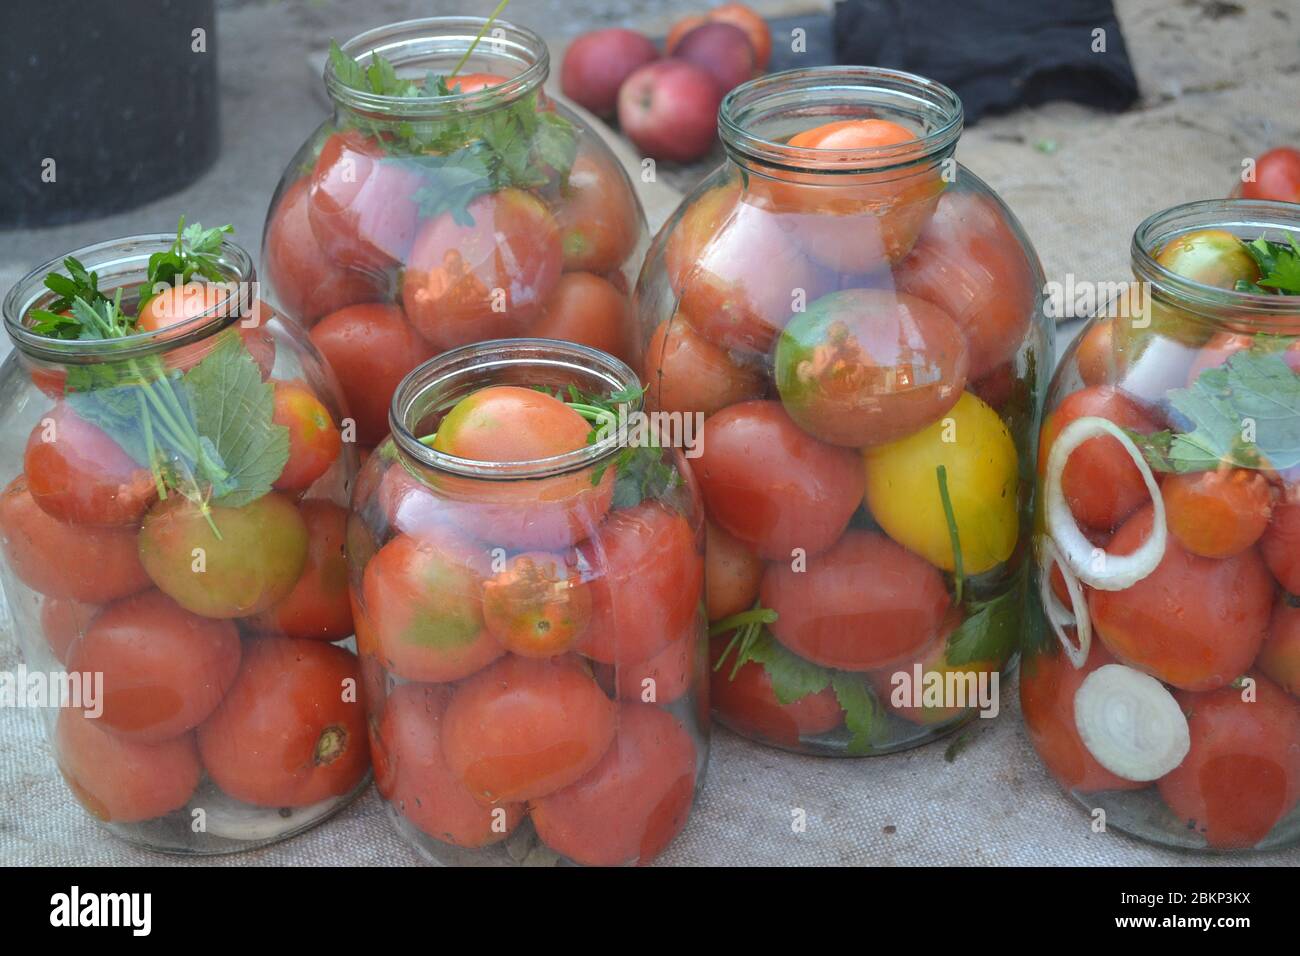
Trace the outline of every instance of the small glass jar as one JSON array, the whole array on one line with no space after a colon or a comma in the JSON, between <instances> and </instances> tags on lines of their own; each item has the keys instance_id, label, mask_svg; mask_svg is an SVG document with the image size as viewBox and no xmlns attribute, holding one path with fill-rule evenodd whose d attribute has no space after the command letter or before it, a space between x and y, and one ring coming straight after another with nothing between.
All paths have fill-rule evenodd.
<instances>
[{"instance_id":1,"label":"small glass jar","mask_svg":"<svg viewBox=\"0 0 1300 956\"><path fill-rule=\"evenodd\" d=\"M833 755L880 753L911 747L949 732L979 712L994 716L1000 675L1014 658L1021 627L1037 420L1055 333L1041 311L1042 267L1015 218L991 190L952 158L962 126L961 103L951 89L910 74L864 67L826 67L773 74L743 85L724 98L718 124L728 159L686 199L652 243L635 295L646 343L643 374L652 408L705 416L701 455L691 463L708 515L708 603L713 639L712 705L717 719L741 733L788 750Z\"/></svg>"},{"instance_id":2,"label":"small glass jar","mask_svg":"<svg viewBox=\"0 0 1300 956\"><path fill-rule=\"evenodd\" d=\"M336 642L352 638L343 541L356 454L340 432L341 408L332 376L299 327L282 321L259 297L250 257L225 241L207 266L221 275L145 292L151 257L169 253L176 236L144 235L98 243L69 253L95 277L103 300L82 289L83 301L72 305L44 283L49 273L69 274L70 259L51 260L18 281L4 301L5 328L15 347L0 370L0 548L0 581L33 688L46 688L46 726L58 766L74 797L114 834L149 849L185 853L223 853L265 844L311 827L342 807L366 785L369 761L356 655ZM50 337L37 310L54 310L99 330L91 336Z\"/></svg>"},{"instance_id":3,"label":"small glass jar","mask_svg":"<svg viewBox=\"0 0 1300 956\"><path fill-rule=\"evenodd\" d=\"M420 366L404 379L392 403L391 436L373 452L359 476L348 534L348 553L377 784L399 832L426 857L441 863L523 862L610 865L651 862L683 827L702 779L708 750L706 632L703 608L703 531L697 494L679 450L630 445L634 431L612 432L571 453L509 464L454 457L429 446L450 408L490 385L536 386L560 395L639 395L635 374L620 360L581 345L526 338L463 346ZM632 423L641 412L639 397L620 406Z\"/></svg>"},{"instance_id":4,"label":"small glass jar","mask_svg":"<svg viewBox=\"0 0 1300 956\"><path fill-rule=\"evenodd\" d=\"M1040 514L1035 533L1039 592L1049 626L1024 651L1020 682L1023 717L1033 746L1059 784L1104 824L1160 844L1194 850L1275 849L1300 841L1300 565L1300 295L1274 292L1245 243L1300 240L1300 206L1279 202L1216 200L1186 204L1152 215L1137 228L1132 243L1133 284L1090 320L1063 357L1050 389L1040 446Z\"/></svg>"},{"instance_id":5,"label":"small glass jar","mask_svg":"<svg viewBox=\"0 0 1300 956\"><path fill-rule=\"evenodd\" d=\"M471 17L439 17L394 23L353 37L326 64L324 81L335 110L289 161L269 208L263 239L262 268L276 307L305 327L338 376L362 445L372 447L387 434L389 400L402 377L418 364L450 348L497 337L532 336L578 341L634 362L637 342L628 294L647 241L644 215L624 167L597 133L572 111L546 97L542 88L550 67L547 47L535 33L499 20L477 44L487 20ZM377 56L393 66L394 82L377 94L352 72L351 60L372 68ZM443 78L449 85L446 95L431 95L430 85Z\"/></svg>"}]
</instances>

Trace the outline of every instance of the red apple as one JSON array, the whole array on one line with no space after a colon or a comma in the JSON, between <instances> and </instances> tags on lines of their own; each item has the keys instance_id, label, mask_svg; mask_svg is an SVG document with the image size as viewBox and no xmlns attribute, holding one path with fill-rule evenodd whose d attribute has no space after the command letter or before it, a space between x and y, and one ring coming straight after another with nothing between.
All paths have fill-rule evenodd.
<instances>
[{"instance_id":1,"label":"red apple","mask_svg":"<svg viewBox=\"0 0 1300 956\"><path fill-rule=\"evenodd\" d=\"M710 22L690 30L677 46L675 56L701 67L711 74L724 93L753 77L756 69L756 57L752 46L745 32L734 24L719 22Z\"/></svg>"},{"instance_id":2,"label":"red apple","mask_svg":"<svg viewBox=\"0 0 1300 956\"><path fill-rule=\"evenodd\" d=\"M684 60L666 59L642 66L626 80L619 92L618 105L619 122L624 132L644 154L653 158L685 163L700 159L711 150L716 133L717 111L723 96L718 84L706 70Z\"/></svg>"},{"instance_id":3,"label":"red apple","mask_svg":"<svg viewBox=\"0 0 1300 956\"><path fill-rule=\"evenodd\" d=\"M565 53L561 68L561 89L566 96L600 116L611 116L616 112L619 89L626 79L641 66L659 58L658 50L650 39L635 31L622 28L609 28L582 34L571 43Z\"/></svg>"}]
</instances>

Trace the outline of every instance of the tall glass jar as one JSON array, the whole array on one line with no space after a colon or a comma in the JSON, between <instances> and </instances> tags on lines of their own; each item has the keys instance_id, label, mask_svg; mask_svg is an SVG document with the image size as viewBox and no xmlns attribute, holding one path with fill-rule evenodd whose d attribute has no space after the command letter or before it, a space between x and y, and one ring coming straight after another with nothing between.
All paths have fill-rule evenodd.
<instances>
[{"instance_id":1,"label":"tall glass jar","mask_svg":"<svg viewBox=\"0 0 1300 956\"><path fill-rule=\"evenodd\" d=\"M0 369L0 549L0 576L11 626L24 654L30 705L41 705L55 759L72 795L114 834L152 850L217 854L264 844L311 827L345 805L366 783L369 759L356 655L338 642L352 637L343 541L356 452L341 434L342 411L332 376L299 327L283 321L260 299L250 258L228 240L209 256L203 277L149 289L154 259L175 255L177 236L143 235L87 246L32 270L4 299L5 328L15 348Z\"/></svg>"},{"instance_id":2,"label":"tall glass jar","mask_svg":"<svg viewBox=\"0 0 1300 956\"><path fill-rule=\"evenodd\" d=\"M684 826L705 769L708 723L701 510L680 449L664 450L632 438L641 409L635 373L614 357L579 345L527 338L463 346L417 368L401 384L392 403L391 434L370 457L359 478L348 535L348 555L377 783L399 832L431 860L446 863L518 862L611 865L651 862ZM508 407L540 402L573 416L553 396L569 401L575 388L585 399L607 395L629 428L578 436L574 451L543 458L510 462L486 453L470 459L440 450L453 429L465 435L467 403L495 401L504 425ZM509 425L483 437L481 449L546 438Z\"/></svg>"},{"instance_id":3,"label":"tall glass jar","mask_svg":"<svg viewBox=\"0 0 1300 956\"><path fill-rule=\"evenodd\" d=\"M497 337L533 336L577 341L633 361L637 345L628 294L646 244L646 227L638 199L620 161L587 122L542 92L549 68L548 48L534 32L497 20L479 43L488 21L471 17L439 17L395 23L347 40L326 64L324 82L336 109L291 158L270 205L264 232L262 266L276 306L305 327L338 376L362 445L373 446L388 432L388 404L400 379L415 366L446 349Z\"/></svg>"},{"instance_id":4,"label":"tall glass jar","mask_svg":"<svg viewBox=\"0 0 1300 956\"><path fill-rule=\"evenodd\" d=\"M879 753L913 746L955 729L978 712L995 716L1000 673L1011 664L1021 629L1037 419L1054 335L1041 310L1042 267L1015 218L991 190L952 158L962 126L962 106L951 90L917 76L866 67L828 67L775 74L744 84L723 100L718 124L728 159L686 199L652 244L635 293L646 342L643 375L652 407L704 416L702 454L691 463L708 515L708 606L713 636L712 708L720 721L746 735L793 751L833 755Z\"/></svg>"},{"instance_id":5,"label":"tall glass jar","mask_svg":"<svg viewBox=\"0 0 1300 956\"><path fill-rule=\"evenodd\" d=\"M1050 391L1040 443L1041 515L1035 532L1039 591L1051 629L1026 648L1021 675L1022 710L1030 739L1052 775L1103 824L1168 846L1212 850L1271 849L1300 840L1300 445L1300 257L1291 245L1300 239L1300 206L1279 202L1216 200L1180 205L1147 218L1131 242L1134 285L1088 323L1061 361Z\"/></svg>"}]
</instances>

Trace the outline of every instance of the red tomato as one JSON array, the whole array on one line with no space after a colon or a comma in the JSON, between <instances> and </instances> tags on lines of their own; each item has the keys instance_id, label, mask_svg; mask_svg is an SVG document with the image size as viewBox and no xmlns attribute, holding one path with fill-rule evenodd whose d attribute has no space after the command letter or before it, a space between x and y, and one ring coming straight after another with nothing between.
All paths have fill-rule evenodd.
<instances>
[{"instance_id":1,"label":"red tomato","mask_svg":"<svg viewBox=\"0 0 1300 956\"><path fill-rule=\"evenodd\" d=\"M1077 731L1074 702L1079 687L1087 676L1099 668L1116 661L1099 641L1093 641L1088 658L1082 668L1075 668L1064 653L1058 651L1038 654L1025 658L1020 671L1020 698L1025 724L1031 743L1051 774L1064 789L1081 793L1091 793L1100 791L1140 789L1148 784L1121 778L1099 764L1084 744Z\"/></svg>"},{"instance_id":2,"label":"red tomato","mask_svg":"<svg viewBox=\"0 0 1300 956\"><path fill-rule=\"evenodd\" d=\"M1019 352L1027 333L1035 299L1034 271L1013 230L995 201L974 194L944 192L933 216L910 255L899 264L894 275L896 288L939 306L965 330L970 342L970 376L976 380Z\"/></svg>"},{"instance_id":3,"label":"red tomato","mask_svg":"<svg viewBox=\"0 0 1300 956\"><path fill-rule=\"evenodd\" d=\"M265 303L255 300L251 313L219 332L193 344L176 347L164 353L164 362L168 367L186 371L198 364L218 346L233 336L239 336L242 346L257 365L265 381L275 363L275 339L264 326L274 314ZM192 281L182 286L169 286L144 302L137 317L137 328L144 332L159 332L189 323L205 313L220 307L230 294L228 290L196 281ZM225 307L233 310L237 306L233 303Z\"/></svg>"},{"instance_id":4,"label":"red tomato","mask_svg":"<svg viewBox=\"0 0 1300 956\"><path fill-rule=\"evenodd\" d=\"M1284 595L1279 600L1273 612L1268 634L1256 662L1256 667L1294 696L1300 697L1300 607L1292 605Z\"/></svg>"},{"instance_id":5,"label":"red tomato","mask_svg":"<svg viewBox=\"0 0 1300 956\"><path fill-rule=\"evenodd\" d=\"M351 792L361 781L370 767L364 708L358 697L360 677L356 655L341 647L313 640L265 637L247 642L236 683L214 713L198 729L199 752L210 779L227 794L245 802L268 807L304 807Z\"/></svg>"},{"instance_id":6,"label":"red tomato","mask_svg":"<svg viewBox=\"0 0 1300 956\"><path fill-rule=\"evenodd\" d=\"M328 500L305 500L299 506L308 534L307 556L301 575L287 597L254 620L259 630L296 638L313 638L328 641L340 641L353 633L353 621L348 592L348 570L344 547L348 512Z\"/></svg>"},{"instance_id":7,"label":"red tomato","mask_svg":"<svg viewBox=\"0 0 1300 956\"><path fill-rule=\"evenodd\" d=\"M532 194L512 187L478 197L467 206L473 224L461 224L449 211L428 222L421 230L411 250L402 284L402 303L411 322L436 350L444 350L478 341L524 334L538 317L543 303L552 295L561 273L562 255L559 228L544 204Z\"/></svg>"},{"instance_id":8,"label":"red tomato","mask_svg":"<svg viewBox=\"0 0 1300 956\"><path fill-rule=\"evenodd\" d=\"M450 532L414 537L402 534L385 544L364 569L362 596L385 665L398 676L412 680L435 682L458 680L474 673L506 652L483 623L482 585L489 572L487 551Z\"/></svg>"},{"instance_id":9,"label":"red tomato","mask_svg":"<svg viewBox=\"0 0 1300 956\"><path fill-rule=\"evenodd\" d=\"M264 276L274 290L277 302L305 327L309 328L325 315L354 304L376 300L382 297L385 283L369 274L345 268L330 260L317 242L309 222L308 211L309 178L305 177L292 183L281 196L267 225L265 237Z\"/></svg>"},{"instance_id":10,"label":"red tomato","mask_svg":"<svg viewBox=\"0 0 1300 956\"><path fill-rule=\"evenodd\" d=\"M311 174L307 200L307 217L319 248L336 264L354 269L380 271L406 262L419 224L419 207L414 195L426 184L416 165L388 156L380 144L359 131L349 129L332 134L323 144Z\"/></svg>"},{"instance_id":11,"label":"red tomato","mask_svg":"<svg viewBox=\"0 0 1300 956\"><path fill-rule=\"evenodd\" d=\"M32 430L26 444L23 465L32 499L44 510L59 521L100 526L131 525L138 521L157 496L157 487L151 469L140 466L105 432L80 417L63 401L53 407Z\"/></svg>"},{"instance_id":12,"label":"red tomato","mask_svg":"<svg viewBox=\"0 0 1300 956\"><path fill-rule=\"evenodd\" d=\"M1260 540L1260 549L1267 564L1273 575L1286 591L1300 595L1300 497L1293 491L1274 508L1272 522Z\"/></svg>"},{"instance_id":13,"label":"red tomato","mask_svg":"<svg viewBox=\"0 0 1300 956\"><path fill-rule=\"evenodd\" d=\"M778 401L750 401L731 406L706 419L701 445L702 454L691 463L711 520L756 550L760 556L773 560L790 560L793 549L800 548L810 556L825 550L839 538L864 497L861 457L853 451L819 442L794 423Z\"/></svg>"},{"instance_id":14,"label":"red tomato","mask_svg":"<svg viewBox=\"0 0 1300 956\"><path fill-rule=\"evenodd\" d=\"M755 11L744 4L731 2L722 4L708 11L704 16L708 21L728 23L736 26L744 32L749 40L754 52L756 69L760 71L765 70L770 60L772 45L771 32L765 20ZM678 41L684 36L688 29L679 36ZM701 24L693 22L692 28Z\"/></svg>"},{"instance_id":15,"label":"red tomato","mask_svg":"<svg viewBox=\"0 0 1300 956\"><path fill-rule=\"evenodd\" d=\"M4 490L0 498L0 541L11 570L27 586L49 598L69 598L92 604L104 604L140 591L149 586L150 580L140 562L135 531L129 528L95 528L66 524L53 518L38 506L30 492L25 476L19 475Z\"/></svg>"},{"instance_id":16,"label":"red tomato","mask_svg":"<svg viewBox=\"0 0 1300 956\"><path fill-rule=\"evenodd\" d=\"M966 384L969 356L965 335L947 314L919 298L882 290L850 289L828 295L810 304L806 311L793 317L780 336L776 351L775 381L787 413L800 427L823 441L854 448L883 444L905 437L942 418L959 400Z\"/></svg>"},{"instance_id":17,"label":"red tomato","mask_svg":"<svg viewBox=\"0 0 1300 956\"><path fill-rule=\"evenodd\" d=\"M162 817L186 805L200 781L201 769L193 735L188 734L157 744L147 744L121 738L103 730L79 708L61 708L56 725L55 749L60 771L72 793L91 815L104 822L131 823Z\"/></svg>"},{"instance_id":18,"label":"red tomato","mask_svg":"<svg viewBox=\"0 0 1300 956\"><path fill-rule=\"evenodd\" d=\"M762 664L749 660L732 676L734 657L729 657L720 668L710 667L710 696L715 713L721 721L743 735L786 748L796 748L802 738L815 737L835 729L843 722L843 712L832 689L828 686L818 693L807 695L790 704L783 704L776 698L769 675ZM714 665L732 635L724 634L711 640L711 658Z\"/></svg>"},{"instance_id":19,"label":"red tomato","mask_svg":"<svg viewBox=\"0 0 1300 956\"><path fill-rule=\"evenodd\" d=\"M770 628L774 636L792 652L824 666L856 671L874 670L907 661L937 637L950 601L941 573L922 559L878 533L850 530L830 549L808 559L806 569L795 571L788 561L769 563L760 590L761 603L779 615Z\"/></svg>"},{"instance_id":20,"label":"red tomato","mask_svg":"<svg viewBox=\"0 0 1300 956\"><path fill-rule=\"evenodd\" d=\"M286 427L289 433L289 458L273 486L278 489L299 490L306 489L325 473L337 458L342 448L341 436L329 412L306 384L300 381L276 381L274 392L274 423Z\"/></svg>"},{"instance_id":21,"label":"red tomato","mask_svg":"<svg viewBox=\"0 0 1300 956\"><path fill-rule=\"evenodd\" d=\"M597 674L604 680L613 671L613 691L620 700L637 701L667 705L681 698L695 681L699 638L693 623L685 636L672 642L663 650L644 661L597 666Z\"/></svg>"},{"instance_id":22,"label":"red tomato","mask_svg":"<svg viewBox=\"0 0 1300 956\"><path fill-rule=\"evenodd\" d=\"M1253 546L1268 527L1272 508L1272 493L1267 480L1260 472L1245 468L1166 476L1160 488L1166 507L1168 529L1181 545L1193 554L1211 558L1231 557Z\"/></svg>"},{"instance_id":23,"label":"red tomato","mask_svg":"<svg viewBox=\"0 0 1300 956\"><path fill-rule=\"evenodd\" d=\"M502 804L541 797L576 782L596 766L613 739L616 727L615 707L580 663L569 657L534 660L509 656L458 686L445 713L442 725L443 756L453 773L483 803Z\"/></svg>"},{"instance_id":24,"label":"red tomato","mask_svg":"<svg viewBox=\"0 0 1300 956\"><path fill-rule=\"evenodd\" d=\"M70 656L69 671L103 674L103 712L99 723L118 736L144 743L157 743L175 737L197 726L213 711L235 679L240 659L240 641L233 623L203 618L186 611L158 591L148 591L103 609Z\"/></svg>"},{"instance_id":25,"label":"red tomato","mask_svg":"<svg viewBox=\"0 0 1300 956\"><path fill-rule=\"evenodd\" d=\"M1150 498L1140 471L1117 440L1107 435L1085 441L1072 453L1062 475L1062 488L1075 518L1088 529L1109 531L1118 525ZM1052 443L1067 424L1081 417L1102 417L1122 427L1149 434L1160 427L1142 405L1120 389L1110 386L1097 386L1083 389L1068 396L1045 418L1041 434L1038 474L1044 474Z\"/></svg>"},{"instance_id":26,"label":"red tomato","mask_svg":"<svg viewBox=\"0 0 1300 956\"><path fill-rule=\"evenodd\" d=\"M761 366L738 363L725 351L696 332L689 319L679 314L657 326L647 346L643 379L647 384L647 403L653 410L687 413L698 412L707 416L737 402L763 397L768 382Z\"/></svg>"},{"instance_id":27,"label":"red tomato","mask_svg":"<svg viewBox=\"0 0 1300 956\"><path fill-rule=\"evenodd\" d=\"M1289 147L1278 147L1261 154L1256 161L1254 181L1241 183L1242 198L1272 200L1300 203L1300 150Z\"/></svg>"},{"instance_id":28,"label":"red tomato","mask_svg":"<svg viewBox=\"0 0 1300 956\"><path fill-rule=\"evenodd\" d=\"M696 751L690 735L671 713L646 704L625 703L618 706L618 733L598 764L588 774L569 787L531 802L530 815L540 839L550 848L573 861L589 866L611 866L628 863L649 864L685 826L693 798L696 773Z\"/></svg>"},{"instance_id":29,"label":"red tomato","mask_svg":"<svg viewBox=\"0 0 1300 956\"><path fill-rule=\"evenodd\" d=\"M706 601L709 622L714 622L751 608L757 598L764 569L763 561L746 545L710 521L706 526Z\"/></svg>"},{"instance_id":30,"label":"red tomato","mask_svg":"<svg viewBox=\"0 0 1300 956\"><path fill-rule=\"evenodd\" d=\"M62 663L66 663L70 652L84 634L100 609L96 606L70 599L46 598L42 600L40 614L42 631L55 658Z\"/></svg>"},{"instance_id":31,"label":"red tomato","mask_svg":"<svg viewBox=\"0 0 1300 956\"><path fill-rule=\"evenodd\" d=\"M448 86L456 93L463 95L474 93L506 82L507 78L498 74L478 72L461 74L448 80Z\"/></svg>"},{"instance_id":32,"label":"red tomato","mask_svg":"<svg viewBox=\"0 0 1300 956\"><path fill-rule=\"evenodd\" d=\"M1098 386L1114 380L1118 374L1118 359L1114 337L1115 318L1107 318L1093 321L1081 335L1075 350L1074 360L1084 386Z\"/></svg>"},{"instance_id":33,"label":"red tomato","mask_svg":"<svg viewBox=\"0 0 1300 956\"><path fill-rule=\"evenodd\" d=\"M482 388L459 401L439 422L433 448L446 454L477 461L500 462L522 462L552 457L585 447L593 426L570 406L548 393L518 386L501 385Z\"/></svg>"},{"instance_id":34,"label":"red tomato","mask_svg":"<svg viewBox=\"0 0 1300 956\"><path fill-rule=\"evenodd\" d=\"M1251 675L1256 683L1254 701L1243 700L1243 691L1231 686L1204 693L1179 693L1177 697L1188 719L1192 746L1181 764L1158 782L1159 791L1171 810L1216 849L1250 848L1267 836L1277 822L1294 808L1300 796L1300 704L1262 675Z\"/></svg>"},{"instance_id":35,"label":"red tomato","mask_svg":"<svg viewBox=\"0 0 1300 956\"><path fill-rule=\"evenodd\" d=\"M502 841L524 817L525 807L518 802L490 808L476 801L459 778L450 770L442 751L444 716L452 692L448 687L406 684L397 686L383 703L383 716L372 748L377 788L394 809L421 831L440 841L461 847L478 848Z\"/></svg>"},{"instance_id":36,"label":"red tomato","mask_svg":"<svg viewBox=\"0 0 1300 956\"><path fill-rule=\"evenodd\" d=\"M1149 575L1123 591L1090 590L1089 605L1095 631L1117 659L1176 687L1188 690L1210 690L1234 680L1248 669L1265 638L1275 587L1257 550L1251 549L1231 558L1216 560L1192 555L1171 537L1159 566ZM1109 546L1112 554L1124 555L1133 552L1150 532L1154 509L1146 505L1122 526Z\"/></svg>"},{"instance_id":37,"label":"red tomato","mask_svg":"<svg viewBox=\"0 0 1300 956\"><path fill-rule=\"evenodd\" d=\"M546 552L526 552L511 557L505 568L486 581L483 588L483 615L487 628L510 651L525 657L549 657L568 651L590 624L592 603L589 584L583 580L573 562L560 555Z\"/></svg>"},{"instance_id":38,"label":"red tomato","mask_svg":"<svg viewBox=\"0 0 1300 956\"><path fill-rule=\"evenodd\" d=\"M310 339L331 366L339 382L349 413L356 422L357 441L369 445L378 444L389 432L388 412L393 394L401 380L411 369L432 357L433 352L407 321L399 307L387 304L351 306L326 316L310 332Z\"/></svg>"},{"instance_id":39,"label":"red tomato","mask_svg":"<svg viewBox=\"0 0 1300 956\"><path fill-rule=\"evenodd\" d=\"M631 508L616 510L578 550L580 560L586 564L592 599L592 623L577 644L579 652L600 662L620 665L647 660L687 633L697 613L703 589L703 564L694 529L683 515L656 501L648 499Z\"/></svg>"},{"instance_id":40,"label":"red tomato","mask_svg":"<svg viewBox=\"0 0 1300 956\"><path fill-rule=\"evenodd\" d=\"M621 166L597 151L580 148L569 174L567 186L555 211L563 253L564 271L609 272L620 268L636 248L641 217L634 193Z\"/></svg>"},{"instance_id":41,"label":"red tomato","mask_svg":"<svg viewBox=\"0 0 1300 956\"><path fill-rule=\"evenodd\" d=\"M811 302L825 291L823 279L791 241L788 221L766 208L739 199L739 190L733 184L708 191L688 207L670 233L664 253L670 283L678 296L678 309L706 339L719 346L743 354L767 354L792 313L798 297Z\"/></svg>"},{"instance_id":42,"label":"red tomato","mask_svg":"<svg viewBox=\"0 0 1300 956\"><path fill-rule=\"evenodd\" d=\"M556 339L582 344L604 351L630 363L635 350L632 312L628 299L608 280L587 272L568 272L561 276L554 292L544 305L541 317L530 333L534 337Z\"/></svg>"}]
</instances>

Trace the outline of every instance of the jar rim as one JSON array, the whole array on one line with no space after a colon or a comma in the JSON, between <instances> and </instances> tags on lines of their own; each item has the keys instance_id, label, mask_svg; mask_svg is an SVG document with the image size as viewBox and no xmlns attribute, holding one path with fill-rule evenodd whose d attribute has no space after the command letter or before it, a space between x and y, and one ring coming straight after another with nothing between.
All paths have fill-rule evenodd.
<instances>
[{"instance_id":1,"label":"jar rim","mask_svg":"<svg viewBox=\"0 0 1300 956\"><path fill-rule=\"evenodd\" d=\"M596 442L554 457L511 462L492 462L463 458L437 450L423 443L413 429L436 407L439 392L446 393L456 382L471 374L529 367L567 369L598 377L616 392L639 386L638 376L624 361L592 347L560 340L538 338L488 339L449 350L417 366L404 377L395 390L389 409L389 430L398 449L425 467L465 477L493 480L527 480L558 476L591 467L612 458L623 446L617 429ZM629 412L641 412L642 397L629 404Z\"/></svg>"},{"instance_id":2,"label":"jar rim","mask_svg":"<svg viewBox=\"0 0 1300 956\"><path fill-rule=\"evenodd\" d=\"M59 298L43 284L48 273L63 271L65 258L79 259L89 271L116 281L115 289L145 282L150 255L170 248L176 239L175 233L149 233L121 237L81 246L47 261L29 271L11 287L4 300L3 313L6 331L15 347L29 358L62 364L86 364L128 360L197 343L241 320L245 313L238 308L243 298L225 299L184 322L163 328L111 339L57 339L34 332L24 321L31 310ZM215 261L218 268L229 275L228 281L246 289L256 285L253 260L242 247L223 236ZM256 288L252 288L250 302L257 299Z\"/></svg>"},{"instance_id":3,"label":"jar rim","mask_svg":"<svg viewBox=\"0 0 1300 956\"><path fill-rule=\"evenodd\" d=\"M738 86L724 97L719 110L718 133L732 158L745 159L779 169L853 174L888 171L927 162L952 151L963 129L964 113L960 98L949 86L906 71L869 66L835 65L788 70L761 76ZM911 141L879 147L836 149L798 147L751 132L755 111L782 105L807 106L820 98L828 104L855 105L879 111L906 106L931 121L928 129Z\"/></svg>"},{"instance_id":4,"label":"jar rim","mask_svg":"<svg viewBox=\"0 0 1300 956\"><path fill-rule=\"evenodd\" d=\"M398 117L431 119L496 107L509 103L540 87L549 73L549 50L538 33L499 18L492 22L492 34L483 36L473 55L494 55L524 65L523 69L504 83L470 92L433 97L403 97L360 90L343 83L327 56L323 74L324 83L333 102L354 111ZM488 18L468 16L440 16L405 20L364 31L339 45L343 52L357 60L380 52L397 67L437 56L463 55L488 23Z\"/></svg>"},{"instance_id":5,"label":"jar rim","mask_svg":"<svg viewBox=\"0 0 1300 956\"><path fill-rule=\"evenodd\" d=\"M1164 209L1147 217L1135 228L1131 245L1131 266L1136 278L1177 299L1180 308L1189 309L1210 318L1220 317L1247 325L1252 319L1300 315L1300 296L1244 292L1203 283L1177 274L1158 262L1155 256L1172 240L1183 234L1204 229L1223 229L1236 235L1247 230L1259 235L1281 232L1292 234L1300 241L1300 205L1280 201L1235 199L1215 199L1189 202Z\"/></svg>"}]
</instances>

